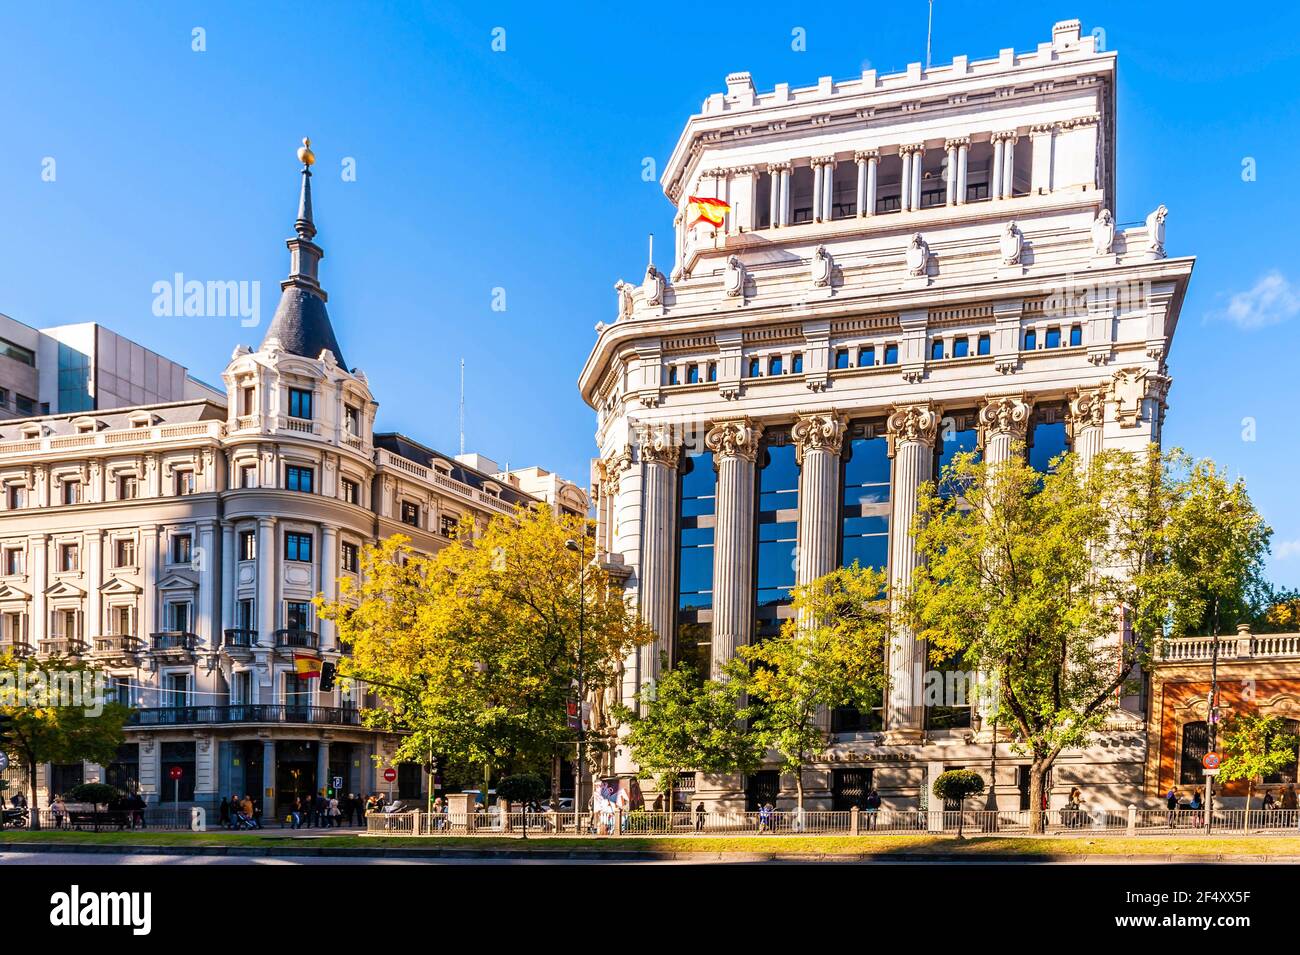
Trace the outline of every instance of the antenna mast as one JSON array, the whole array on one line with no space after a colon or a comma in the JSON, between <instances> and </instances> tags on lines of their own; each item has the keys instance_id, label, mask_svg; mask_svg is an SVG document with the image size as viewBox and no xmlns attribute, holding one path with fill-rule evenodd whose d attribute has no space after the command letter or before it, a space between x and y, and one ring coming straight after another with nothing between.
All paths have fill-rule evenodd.
<instances>
[{"instance_id":1,"label":"antenna mast","mask_svg":"<svg viewBox=\"0 0 1300 955\"><path fill-rule=\"evenodd\" d=\"M929 0L929 11L927 27L926 64L926 69L929 70L931 66L931 41L933 18L933 0Z\"/></svg>"}]
</instances>

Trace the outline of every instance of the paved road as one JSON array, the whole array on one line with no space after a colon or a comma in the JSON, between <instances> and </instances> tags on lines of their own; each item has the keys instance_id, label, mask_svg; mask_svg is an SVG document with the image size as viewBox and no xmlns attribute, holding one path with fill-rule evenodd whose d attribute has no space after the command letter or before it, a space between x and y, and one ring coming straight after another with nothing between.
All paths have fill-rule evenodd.
<instances>
[{"instance_id":1,"label":"paved road","mask_svg":"<svg viewBox=\"0 0 1300 955\"><path fill-rule=\"evenodd\" d=\"M165 854L121 854L0 851L0 867L8 865L66 865L89 866L138 865L164 866L229 865L284 866L347 865L383 866L430 865L548 865L557 863L543 859L403 859L325 856L271 857L243 856L188 856ZM662 865L685 864L672 861L565 860L564 864L577 865Z\"/></svg>"}]
</instances>

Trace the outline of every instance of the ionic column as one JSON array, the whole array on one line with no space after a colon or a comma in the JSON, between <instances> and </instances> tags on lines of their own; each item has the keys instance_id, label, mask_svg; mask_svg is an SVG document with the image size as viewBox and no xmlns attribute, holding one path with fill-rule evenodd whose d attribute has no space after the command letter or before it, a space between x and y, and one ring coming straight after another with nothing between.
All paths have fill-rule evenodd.
<instances>
[{"instance_id":1,"label":"ionic column","mask_svg":"<svg viewBox=\"0 0 1300 955\"><path fill-rule=\"evenodd\" d=\"M811 163L814 175L813 194L813 220L819 223L822 219L823 199L823 161L815 158Z\"/></svg>"},{"instance_id":2,"label":"ionic column","mask_svg":"<svg viewBox=\"0 0 1300 955\"><path fill-rule=\"evenodd\" d=\"M753 573L755 473L756 452L763 427L746 418L717 422L706 435L705 444L713 453L718 472L715 510L712 651L711 675L715 679L722 677L722 667L735 655L736 647L750 643L753 627L754 588Z\"/></svg>"},{"instance_id":3,"label":"ionic column","mask_svg":"<svg viewBox=\"0 0 1300 955\"><path fill-rule=\"evenodd\" d=\"M272 517L259 517L257 532L257 625L258 629L257 642L264 646L272 646L277 615L275 544L276 519Z\"/></svg>"},{"instance_id":4,"label":"ionic column","mask_svg":"<svg viewBox=\"0 0 1300 955\"><path fill-rule=\"evenodd\" d=\"M899 147L899 152L902 162L900 184L900 210L909 211L911 207L912 163L912 147L908 146Z\"/></svg>"},{"instance_id":5,"label":"ionic column","mask_svg":"<svg viewBox=\"0 0 1300 955\"><path fill-rule=\"evenodd\" d=\"M643 685L659 676L661 655L670 653L675 626L675 595L674 578L677 506L677 471L681 450L677 435L669 425L637 425L636 434L643 474L643 492L641 576L638 600L641 616L658 636L655 642L642 648L641 671Z\"/></svg>"},{"instance_id":6,"label":"ionic column","mask_svg":"<svg viewBox=\"0 0 1300 955\"><path fill-rule=\"evenodd\" d=\"M921 197L924 150L923 144L919 144L913 147L912 170L913 182L911 192L912 210L920 210L922 201Z\"/></svg>"},{"instance_id":7,"label":"ionic column","mask_svg":"<svg viewBox=\"0 0 1300 955\"><path fill-rule=\"evenodd\" d=\"M1004 134L996 133L992 135L993 157L990 173L991 177L990 198L995 199L1001 198L1002 192L1003 161L1004 149Z\"/></svg>"},{"instance_id":8,"label":"ionic column","mask_svg":"<svg viewBox=\"0 0 1300 955\"><path fill-rule=\"evenodd\" d=\"M914 572L919 563L911 527L917 508L919 486L932 477L934 445L940 417L929 403L897 407L888 420L889 451L893 461L890 563L889 568L893 600L898 601L910 587ZM924 729L924 705L917 697L926 667L925 644L905 627L896 630L889 656L890 700L887 710L887 729L894 739L901 741L918 740Z\"/></svg>"},{"instance_id":9,"label":"ionic column","mask_svg":"<svg viewBox=\"0 0 1300 955\"><path fill-rule=\"evenodd\" d=\"M798 546L797 553L797 583L807 584L836 569L838 540L840 458L845 430L845 418L832 412L816 412L799 417L792 430L792 436L796 443L796 458L800 466Z\"/></svg>"},{"instance_id":10,"label":"ionic column","mask_svg":"<svg viewBox=\"0 0 1300 955\"><path fill-rule=\"evenodd\" d=\"M1106 387L1101 386L1093 388L1080 388L1070 396L1067 424L1072 450L1078 459L1086 468L1103 447L1106 400Z\"/></svg>"},{"instance_id":11,"label":"ionic column","mask_svg":"<svg viewBox=\"0 0 1300 955\"><path fill-rule=\"evenodd\" d=\"M778 226L785 226L789 224L790 218L790 181L791 165L788 161L771 165L774 172L774 182L773 187L777 195L777 214L773 223Z\"/></svg>"},{"instance_id":12,"label":"ionic column","mask_svg":"<svg viewBox=\"0 0 1300 955\"><path fill-rule=\"evenodd\" d=\"M979 410L979 420L983 441L983 460L988 464L998 464L1012 460L1015 442L1024 442L1032 410L1032 401L1022 394L989 398Z\"/></svg>"},{"instance_id":13,"label":"ionic column","mask_svg":"<svg viewBox=\"0 0 1300 955\"><path fill-rule=\"evenodd\" d=\"M967 194L968 153L970 141L968 137L958 139L956 204L961 205L965 203Z\"/></svg>"},{"instance_id":14,"label":"ionic column","mask_svg":"<svg viewBox=\"0 0 1300 955\"><path fill-rule=\"evenodd\" d=\"M1005 136L1005 141L1003 153L1002 198L1009 198L1013 196L1014 180L1014 163L1015 145L1017 141L1017 137L1014 132L1007 132Z\"/></svg>"},{"instance_id":15,"label":"ionic column","mask_svg":"<svg viewBox=\"0 0 1300 955\"><path fill-rule=\"evenodd\" d=\"M321 590L325 601L331 602L337 599L337 585L339 565L337 540L339 531L334 526L322 525L321 530ZM320 644L322 651L332 651L336 649L336 625L334 621L322 619L319 622Z\"/></svg>"},{"instance_id":16,"label":"ionic column","mask_svg":"<svg viewBox=\"0 0 1300 955\"><path fill-rule=\"evenodd\" d=\"M876 190L877 168L879 157L878 149L858 151L854 154L858 169L857 211L859 216L868 216L874 214Z\"/></svg>"}]
</instances>

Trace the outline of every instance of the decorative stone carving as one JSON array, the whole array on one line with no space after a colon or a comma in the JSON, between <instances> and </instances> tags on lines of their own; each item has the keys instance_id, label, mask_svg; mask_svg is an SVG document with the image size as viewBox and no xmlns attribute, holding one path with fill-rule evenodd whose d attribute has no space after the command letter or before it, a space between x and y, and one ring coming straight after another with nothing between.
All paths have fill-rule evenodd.
<instances>
[{"instance_id":1,"label":"decorative stone carving","mask_svg":"<svg viewBox=\"0 0 1300 955\"><path fill-rule=\"evenodd\" d=\"M1115 402L1117 419L1121 427L1136 427L1141 423L1144 401L1149 397L1163 405L1170 381L1167 376L1141 368L1125 368L1116 371L1109 388L1110 396Z\"/></svg>"},{"instance_id":2,"label":"decorative stone carving","mask_svg":"<svg viewBox=\"0 0 1300 955\"><path fill-rule=\"evenodd\" d=\"M1157 258L1164 258L1166 254L1165 247L1165 223L1168 213L1167 207L1162 203L1153 212L1149 214L1146 220L1146 225L1148 237L1148 250Z\"/></svg>"},{"instance_id":3,"label":"decorative stone carving","mask_svg":"<svg viewBox=\"0 0 1300 955\"><path fill-rule=\"evenodd\" d=\"M743 297L744 286L746 277L746 269L736 254L728 257L724 274L724 287L727 297Z\"/></svg>"},{"instance_id":4,"label":"decorative stone carving","mask_svg":"<svg viewBox=\"0 0 1300 955\"><path fill-rule=\"evenodd\" d=\"M633 305L632 294L633 287L628 283L620 279L615 283L614 288L618 297L618 304L617 319L620 320L631 317Z\"/></svg>"},{"instance_id":5,"label":"decorative stone carving","mask_svg":"<svg viewBox=\"0 0 1300 955\"><path fill-rule=\"evenodd\" d=\"M892 456L898 441L933 446L938 433L939 416L930 404L918 404L897 407L887 420L889 450Z\"/></svg>"},{"instance_id":6,"label":"decorative stone carving","mask_svg":"<svg viewBox=\"0 0 1300 955\"><path fill-rule=\"evenodd\" d=\"M981 429L986 439L995 434L1009 434L1014 440L1021 440L1025 438L1032 410L1032 402L1024 394L988 398L980 409L978 417Z\"/></svg>"},{"instance_id":7,"label":"decorative stone carving","mask_svg":"<svg viewBox=\"0 0 1300 955\"><path fill-rule=\"evenodd\" d=\"M844 417L833 412L814 412L800 417L791 430L791 435L796 443L796 460L802 466L805 454L812 451L825 451L837 456L841 453L846 424Z\"/></svg>"},{"instance_id":8,"label":"decorative stone carving","mask_svg":"<svg viewBox=\"0 0 1300 955\"><path fill-rule=\"evenodd\" d=\"M705 436L705 445L717 456L740 456L751 462L755 461L759 441L762 431L762 425L754 423L747 416L736 420L716 422Z\"/></svg>"},{"instance_id":9,"label":"decorative stone carving","mask_svg":"<svg viewBox=\"0 0 1300 955\"><path fill-rule=\"evenodd\" d=\"M656 306L662 304L665 285L663 275L651 263L647 268L642 285L643 298L647 305Z\"/></svg>"},{"instance_id":10,"label":"decorative stone carving","mask_svg":"<svg viewBox=\"0 0 1300 955\"><path fill-rule=\"evenodd\" d=\"M637 444L642 462L662 464L674 468L678 465L681 449L676 433L671 424L663 423L637 423L635 432Z\"/></svg>"},{"instance_id":11,"label":"decorative stone carving","mask_svg":"<svg viewBox=\"0 0 1300 955\"><path fill-rule=\"evenodd\" d=\"M1111 212L1107 209L1102 209L1095 220L1091 227L1091 235L1094 255L1101 256L1112 254L1115 235L1115 226Z\"/></svg>"},{"instance_id":12,"label":"decorative stone carving","mask_svg":"<svg viewBox=\"0 0 1300 955\"><path fill-rule=\"evenodd\" d=\"M1074 391L1069 397L1066 425L1069 437L1072 443L1076 441L1079 433L1086 428L1099 428L1104 425L1107 396L1107 390L1105 386L1090 388L1081 388Z\"/></svg>"},{"instance_id":13,"label":"decorative stone carving","mask_svg":"<svg viewBox=\"0 0 1300 955\"><path fill-rule=\"evenodd\" d=\"M999 249L1003 266L1012 266L1020 264L1023 250L1023 235L1014 221L1010 221L1005 224L1000 237Z\"/></svg>"},{"instance_id":14,"label":"decorative stone carving","mask_svg":"<svg viewBox=\"0 0 1300 955\"><path fill-rule=\"evenodd\" d=\"M833 269L833 258L827 250L824 245L819 245L813 253L811 267L811 274L813 285L820 288L827 287L831 284Z\"/></svg>"},{"instance_id":15,"label":"decorative stone carving","mask_svg":"<svg viewBox=\"0 0 1300 955\"><path fill-rule=\"evenodd\" d=\"M928 245L920 233L915 233L911 238L905 252L905 260L909 276L920 277L926 276L930 252Z\"/></svg>"}]
</instances>

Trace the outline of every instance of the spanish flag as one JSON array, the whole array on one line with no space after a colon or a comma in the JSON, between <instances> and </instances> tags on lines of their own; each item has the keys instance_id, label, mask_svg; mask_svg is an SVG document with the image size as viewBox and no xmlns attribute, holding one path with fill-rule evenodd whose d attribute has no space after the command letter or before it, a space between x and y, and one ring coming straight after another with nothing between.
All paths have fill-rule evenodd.
<instances>
[{"instance_id":1,"label":"spanish flag","mask_svg":"<svg viewBox=\"0 0 1300 955\"><path fill-rule=\"evenodd\" d=\"M300 678L319 678L321 674L321 670L319 660L310 654L304 654L294 653L294 660L296 675Z\"/></svg>"},{"instance_id":2,"label":"spanish flag","mask_svg":"<svg viewBox=\"0 0 1300 955\"><path fill-rule=\"evenodd\" d=\"M717 198L690 196L688 200L688 215L689 221L688 228L692 227L701 221L706 222L715 227L723 226L725 215L732 209L727 202Z\"/></svg>"}]
</instances>

